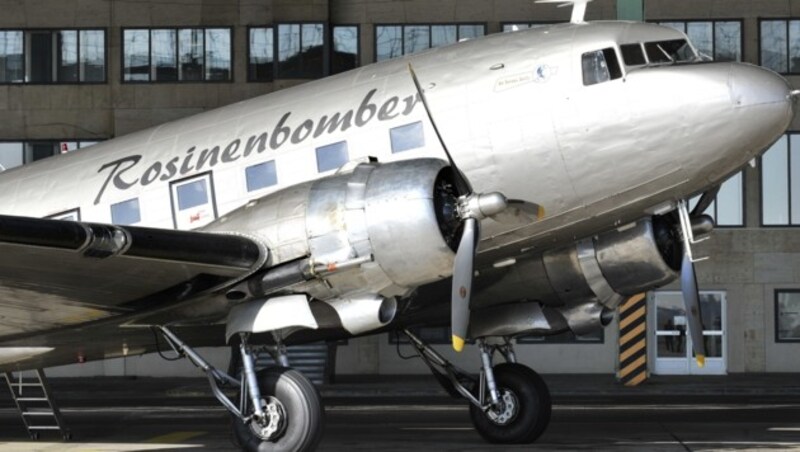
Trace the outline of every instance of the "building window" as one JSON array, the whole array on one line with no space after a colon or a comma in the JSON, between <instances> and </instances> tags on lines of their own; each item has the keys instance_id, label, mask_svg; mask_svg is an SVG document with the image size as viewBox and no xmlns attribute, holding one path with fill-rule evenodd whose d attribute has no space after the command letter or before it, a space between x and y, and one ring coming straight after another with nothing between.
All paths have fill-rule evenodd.
<instances>
[{"instance_id":1,"label":"building window","mask_svg":"<svg viewBox=\"0 0 800 452\"><path fill-rule=\"evenodd\" d=\"M525 336L517 338L517 343L520 344L600 344L604 343L604 330L599 328L596 332L584 335L576 335L572 332L568 331L553 335L545 336Z\"/></svg>"},{"instance_id":2,"label":"building window","mask_svg":"<svg viewBox=\"0 0 800 452\"><path fill-rule=\"evenodd\" d=\"M277 40L278 55L277 78L287 78L310 79L321 78L324 74L325 37L324 25L320 23L305 23L301 24L279 24Z\"/></svg>"},{"instance_id":3,"label":"building window","mask_svg":"<svg viewBox=\"0 0 800 452\"><path fill-rule=\"evenodd\" d=\"M333 30L331 65L331 74L335 74L347 71L358 67L360 51L359 50L359 30L358 26L334 25Z\"/></svg>"},{"instance_id":4,"label":"building window","mask_svg":"<svg viewBox=\"0 0 800 452\"><path fill-rule=\"evenodd\" d=\"M231 28L187 28L185 29L123 29L123 82L155 82L232 81L232 53Z\"/></svg>"},{"instance_id":5,"label":"building window","mask_svg":"<svg viewBox=\"0 0 800 452\"><path fill-rule=\"evenodd\" d=\"M316 152L318 172L323 172L339 168L349 160L346 140L339 142L317 148Z\"/></svg>"},{"instance_id":6,"label":"building window","mask_svg":"<svg viewBox=\"0 0 800 452\"><path fill-rule=\"evenodd\" d=\"M135 198L111 205L111 209L112 223L120 225L132 225L140 222L141 220L139 202L138 198Z\"/></svg>"},{"instance_id":7,"label":"building window","mask_svg":"<svg viewBox=\"0 0 800 452\"><path fill-rule=\"evenodd\" d=\"M775 290L775 326L776 342L800 342L800 290Z\"/></svg>"},{"instance_id":8,"label":"building window","mask_svg":"<svg viewBox=\"0 0 800 452\"><path fill-rule=\"evenodd\" d=\"M538 28L553 24L553 22L516 22L512 23L502 23L502 31L503 33L516 31L533 28Z\"/></svg>"},{"instance_id":9,"label":"building window","mask_svg":"<svg viewBox=\"0 0 800 452\"><path fill-rule=\"evenodd\" d=\"M247 190L249 192L258 190L278 184L277 183L277 175L275 161L269 161L263 163L250 166L245 169Z\"/></svg>"},{"instance_id":10,"label":"building window","mask_svg":"<svg viewBox=\"0 0 800 452\"><path fill-rule=\"evenodd\" d=\"M106 81L106 58L105 29L74 29L72 30L10 30L0 31L0 83L101 83Z\"/></svg>"},{"instance_id":11,"label":"building window","mask_svg":"<svg viewBox=\"0 0 800 452\"><path fill-rule=\"evenodd\" d=\"M763 226L795 226L800 225L800 134L787 134L780 138L761 158L761 222Z\"/></svg>"},{"instance_id":12,"label":"building window","mask_svg":"<svg viewBox=\"0 0 800 452\"><path fill-rule=\"evenodd\" d=\"M248 33L248 81L255 82L270 82L277 78L313 79L322 77L325 73L326 60L325 55L326 50L325 27L323 23L285 23L272 27L250 27ZM278 60L276 66L275 61L276 55Z\"/></svg>"},{"instance_id":13,"label":"building window","mask_svg":"<svg viewBox=\"0 0 800 452\"><path fill-rule=\"evenodd\" d=\"M722 184L718 193L715 199L703 213L710 216L714 219L715 225L719 227L744 227L744 172L742 171L731 177ZM690 207L693 208L700 198L699 195L690 201Z\"/></svg>"},{"instance_id":14,"label":"building window","mask_svg":"<svg viewBox=\"0 0 800 452\"><path fill-rule=\"evenodd\" d=\"M407 125L397 127L390 129L391 148L393 153L397 153L425 146L425 141L423 127L421 122L418 121Z\"/></svg>"},{"instance_id":15,"label":"building window","mask_svg":"<svg viewBox=\"0 0 800 452\"><path fill-rule=\"evenodd\" d=\"M742 61L742 21L710 21L694 20L692 21L669 21L659 22L660 25L671 27L685 33L700 53L712 58L716 61Z\"/></svg>"},{"instance_id":16,"label":"building window","mask_svg":"<svg viewBox=\"0 0 800 452\"><path fill-rule=\"evenodd\" d=\"M472 39L485 35L485 26L481 24L435 25L417 24L419 25L379 25L375 26L376 61L382 61L401 56L413 54L427 49L455 43L463 39Z\"/></svg>"},{"instance_id":17,"label":"building window","mask_svg":"<svg viewBox=\"0 0 800 452\"><path fill-rule=\"evenodd\" d=\"M271 82L274 78L274 33L272 27L254 27L249 29L248 52L248 81L255 82Z\"/></svg>"},{"instance_id":18,"label":"building window","mask_svg":"<svg viewBox=\"0 0 800 452\"><path fill-rule=\"evenodd\" d=\"M800 73L800 19L792 20L760 20L760 64L779 73Z\"/></svg>"},{"instance_id":19,"label":"building window","mask_svg":"<svg viewBox=\"0 0 800 452\"><path fill-rule=\"evenodd\" d=\"M65 153L90 146L97 143L97 141L29 141L27 142L0 142L0 171L6 170L62 153Z\"/></svg>"}]
</instances>

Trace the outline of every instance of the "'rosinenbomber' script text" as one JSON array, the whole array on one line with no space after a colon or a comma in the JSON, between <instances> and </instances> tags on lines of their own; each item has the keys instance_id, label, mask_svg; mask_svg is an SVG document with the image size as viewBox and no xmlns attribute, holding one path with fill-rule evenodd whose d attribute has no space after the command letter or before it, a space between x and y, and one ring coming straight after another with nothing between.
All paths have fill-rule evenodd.
<instances>
[{"instance_id":1,"label":"'rosinenbomber' script text","mask_svg":"<svg viewBox=\"0 0 800 452\"><path fill-rule=\"evenodd\" d=\"M95 206L100 202L109 184L123 191L136 185L147 186L157 181L166 181L205 169L210 169L221 163L228 163L264 152L268 149L276 150L288 142L295 145L299 144L311 137L315 138L338 131L345 131L352 127L363 127L375 118L382 122L410 114L419 101L419 95L408 96L402 99L396 96L391 97L379 106L371 101L377 90L373 89L367 93L357 109L322 116L316 121L309 119L298 121L293 125L288 125L292 112L286 112L275 125L270 134L266 132L251 136L245 141L237 137L225 146L215 146L198 151L195 146L190 147L183 155L173 157L167 161L156 161L146 168L140 168L141 154L135 154L112 161L101 166L97 173L109 172L94 201Z\"/></svg>"}]
</instances>

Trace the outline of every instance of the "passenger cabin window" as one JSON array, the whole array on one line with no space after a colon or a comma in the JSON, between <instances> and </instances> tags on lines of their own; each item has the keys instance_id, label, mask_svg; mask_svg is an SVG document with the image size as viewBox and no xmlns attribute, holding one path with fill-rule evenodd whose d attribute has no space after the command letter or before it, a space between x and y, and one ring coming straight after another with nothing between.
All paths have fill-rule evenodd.
<instances>
[{"instance_id":1,"label":"passenger cabin window","mask_svg":"<svg viewBox=\"0 0 800 452\"><path fill-rule=\"evenodd\" d=\"M396 153L423 147L425 145L425 141L422 123L419 121L413 123L397 127L390 129L391 148L393 153Z\"/></svg>"},{"instance_id":2,"label":"passenger cabin window","mask_svg":"<svg viewBox=\"0 0 800 452\"><path fill-rule=\"evenodd\" d=\"M339 142L317 148L316 153L318 172L323 172L339 168L349 160L348 154L348 150L346 141Z\"/></svg>"},{"instance_id":3,"label":"passenger cabin window","mask_svg":"<svg viewBox=\"0 0 800 452\"><path fill-rule=\"evenodd\" d=\"M274 160L247 167L245 171L246 179L247 191L250 192L278 184L277 183L277 174Z\"/></svg>"},{"instance_id":4,"label":"passenger cabin window","mask_svg":"<svg viewBox=\"0 0 800 452\"><path fill-rule=\"evenodd\" d=\"M584 53L582 57L583 79L584 86L588 86L621 78L622 74L616 54L613 48L605 49Z\"/></svg>"},{"instance_id":5,"label":"passenger cabin window","mask_svg":"<svg viewBox=\"0 0 800 452\"><path fill-rule=\"evenodd\" d=\"M111 205L111 209L112 223L120 225L132 225L140 222L141 220L139 201L138 198L134 198L122 202Z\"/></svg>"},{"instance_id":6,"label":"passenger cabin window","mask_svg":"<svg viewBox=\"0 0 800 452\"><path fill-rule=\"evenodd\" d=\"M641 44L637 43L635 44L627 44L621 46L621 51L624 63L627 66L639 66L647 64L647 61L644 54Z\"/></svg>"},{"instance_id":7,"label":"passenger cabin window","mask_svg":"<svg viewBox=\"0 0 800 452\"><path fill-rule=\"evenodd\" d=\"M174 222L176 229L193 229L207 224L215 219L217 215L211 176L209 173L171 183L171 190Z\"/></svg>"}]
</instances>

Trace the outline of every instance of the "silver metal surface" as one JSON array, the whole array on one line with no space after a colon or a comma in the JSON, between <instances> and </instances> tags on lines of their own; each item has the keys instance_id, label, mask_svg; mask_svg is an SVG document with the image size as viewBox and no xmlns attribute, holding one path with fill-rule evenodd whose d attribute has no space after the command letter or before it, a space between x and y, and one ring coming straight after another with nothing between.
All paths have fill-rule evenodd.
<instances>
[{"instance_id":1,"label":"silver metal surface","mask_svg":"<svg viewBox=\"0 0 800 452\"><path fill-rule=\"evenodd\" d=\"M354 296L350 298L336 298L324 301L334 308L340 319L342 327L350 333L356 335L364 333L385 326L393 320L397 311L397 303L395 298L385 298L372 294L366 294L358 296Z\"/></svg>"},{"instance_id":2,"label":"silver metal surface","mask_svg":"<svg viewBox=\"0 0 800 452\"><path fill-rule=\"evenodd\" d=\"M240 333L241 342L239 346L244 376L248 393L255 418L260 423L265 420L264 409L262 402L261 394L256 375L254 361L251 349L247 344L247 337L249 333Z\"/></svg>"},{"instance_id":3,"label":"silver metal surface","mask_svg":"<svg viewBox=\"0 0 800 452\"><path fill-rule=\"evenodd\" d=\"M248 301L234 306L229 311L226 323L226 340L230 340L233 335L241 333L257 333L270 331L279 332L282 337L286 337L298 328L304 328L317 329L318 325L309 307L308 300L305 295L287 295L265 299Z\"/></svg>"},{"instance_id":4,"label":"silver metal surface","mask_svg":"<svg viewBox=\"0 0 800 452\"><path fill-rule=\"evenodd\" d=\"M513 336L526 333L535 334L545 334L557 331L563 331L567 327L563 319L551 308L545 308L550 310L551 314L549 320L540 304L535 302L527 302L502 305L473 310L470 319L469 337L474 338Z\"/></svg>"},{"instance_id":5,"label":"silver metal surface","mask_svg":"<svg viewBox=\"0 0 800 452\"><path fill-rule=\"evenodd\" d=\"M654 233L653 223L649 218L639 221L634 227L621 230L615 230L599 235L595 241L596 257L603 274L610 285L618 293L625 296L629 296L662 286L678 278L678 272L667 263L659 250Z\"/></svg>"},{"instance_id":6,"label":"silver metal surface","mask_svg":"<svg viewBox=\"0 0 800 452\"><path fill-rule=\"evenodd\" d=\"M511 225L489 219L483 221L475 268L480 271L510 257L518 261L501 286L486 291L534 300L571 310L603 294L594 275L588 283L574 241L594 236L596 260L610 287L620 295L665 283L672 275L657 262L651 239L628 231L604 232L649 216L648 212L716 186L758 156L786 130L795 112L788 83L778 74L741 63L672 64L623 69L621 78L585 87L579 62L583 53L628 43L687 38L682 32L653 24L605 22L582 24L562 24L482 38L362 68L343 75L315 81L95 145L91 150L64 154L0 173L0 213L42 217L78 208L84 222L110 223L110 205L138 197L144 225L172 228L170 183L181 178L210 173L221 218L205 230L230 231L258 237L270 247L269 265L307 258L347 260L373 254L375 259L356 268L300 284L296 289L322 300L362 293L405 297L421 285L451 276L453 254L440 234L430 187L446 156L437 140L426 139L423 148L394 154L387 134L393 128L421 121L425 136L431 138L431 125L419 103L405 67L411 60L424 86L435 86L426 95L440 131L476 193L500 192L513 199L531 199L547 208L548 215L539 223ZM44 268L43 262L62 262L49 285L30 277L37 285L1 289L0 299L11 300L12 308L2 308L15 316L43 307L36 294L48 294L50 307L22 322L0 322L3 336L38 331L45 346L57 336L64 344L63 328L110 318L120 323L132 313L107 307L116 294L102 291L110 277L119 283L115 290L143 298L154 292L141 283L153 279L172 287L189 266L200 274L203 266L169 263L135 266L134 271L143 278L125 281L132 269L116 267L108 261L75 275L68 256L45 254L34 248L2 244L2 273L17 274L22 267ZM371 154L388 163L357 166L327 178L314 170L314 149L343 140L349 142L354 160ZM274 159L280 184L256 194L247 192L240 180L247 166ZM58 296L62 281L85 277L84 298L77 304ZM229 302L179 312L216 320L230 308ZM78 347L45 354L58 364L72 360ZM100 326L95 338L118 350L117 339ZM527 275L515 268L544 270L549 281L544 285L541 275ZM543 253L542 265L523 263L533 253ZM476 308L496 304L489 295L474 302ZM186 170L166 173L169 161ZM159 173L159 177L146 185L143 175ZM192 306L210 300L186 300ZM305 139L289 139L306 131Z\"/></svg>"}]
</instances>

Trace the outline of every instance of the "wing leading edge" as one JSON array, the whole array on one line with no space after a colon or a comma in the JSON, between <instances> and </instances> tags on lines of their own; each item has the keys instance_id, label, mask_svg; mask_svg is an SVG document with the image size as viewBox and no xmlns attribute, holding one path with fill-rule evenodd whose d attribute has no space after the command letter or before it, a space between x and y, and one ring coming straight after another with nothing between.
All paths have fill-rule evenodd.
<instances>
[{"instance_id":1,"label":"wing leading edge","mask_svg":"<svg viewBox=\"0 0 800 452\"><path fill-rule=\"evenodd\" d=\"M11 340L40 332L81 324L110 317L158 309L222 288L246 278L264 266L268 257L268 249L256 239L235 234L182 231L7 216L0 216L0 341Z\"/></svg>"}]
</instances>

